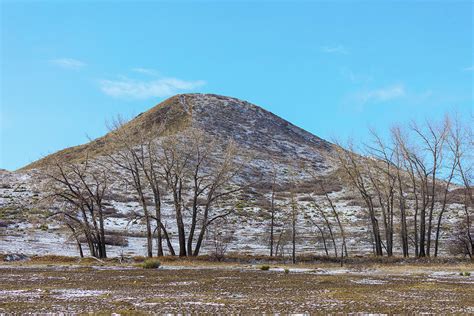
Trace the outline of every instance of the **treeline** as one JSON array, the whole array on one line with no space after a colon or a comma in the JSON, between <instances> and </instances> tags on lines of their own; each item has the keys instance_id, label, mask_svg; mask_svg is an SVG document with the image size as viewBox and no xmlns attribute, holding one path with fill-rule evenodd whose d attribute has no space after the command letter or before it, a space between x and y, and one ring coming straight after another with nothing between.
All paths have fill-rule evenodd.
<instances>
[{"instance_id":1,"label":"treeline","mask_svg":"<svg viewBox=\"0 0 474 316\"><path fill-rule=\"evenodd\" d=\"M447 212L452 213L451 206L462 210L463 216L456 219L457 228L451 225L450 230L454 230L452 243L462 249L457 252L462 252L472 257L473 245L472 232L473 182L473 135L471 126L462 124L460 120L447 117L441 122L437 123L427 121L421 126L413 122L407 128L393 127L390 132L390 137L385 140L372 130L372 141L364 147L360 156L351 144L345 149L339 148L337 156L344 171L342 176L347 178L353 189L357 191L363 200L369 215L375 254L380 257L385 253L389 256L393 255L395 234L399 235L403 256L407 257L411 254L417 257L438 256L440 239L442 234ZM395 222L399 222L399 230L395 229Z\"/></svg>"},{"instance_id":2,"label":"treeline","mask_svg":"<svg viewBox=\"0 0 474 316\"><path fill-rule=\"evenodd\" d=\"M58 162L48 170L49 203L55 204L55 213L71 231L82 257L84 239L92 256L105 258L108 241L105 222L107 211L104 203L119 186L126 186L140 205L140 211L133 213L133 219L144 222L148 257L165 255L198 256L207 237L217 258L222 258L230 244L235 242L227 221L244 205L257 206L267 215L261 221L269 227L268 237L263 241L268 247L270 256L285 255L284 244L290 243L290 255L295 263L299 229L298 220L306 220L318 232L325 255L343 258L349 255L347 244L349 223L344 220L344 210L337 207L337 195L331 194L335 179L347 193L355 195L363 204L358 215L366 219L374 254L392 256L399 248L404 257L439 256L441 235L449 234L451 254L473 255L472 223L474 202L472 186L474 176L472 127L447 117L441 123L427 122L420 126L414 123L404 128L392 127L389 137L382 137L371 130L372 140L357 149L350 143L346 146L334 145L332 158L339 167L328 177L323 177L308 165L288 170L280 170L277 163L268 162L269 171L262 174L256 169L251 157L232 142L224 143L196 128L190 128L178 133L169 133L160 126L133 126L118 120L111 128L104 155L93 160L87 158L79 163ZM173 236L162 220L164 206L172 209L177 232L178 248L174 249ZM447 215L456 213L456 220L449 223L449 231L445 231ZM230 223L245 228L243 221Z\"/></svg>"},{"instance_id":3,"label":"treeline","mask_svg":"<svg viewBox=\"0 0 474 316\"><path fill-rule=\"evenodd\" d=\"M219 143L198 129L190 128L184 132L168 136L163 135L163 130L158 126L139 126L133 127L118 120L111 129L110 137L106 147L107 155L93 160L87 158L82 163L68 163L58 162L49 171L47 188L50 193L50 197L59 208L54 216L60 216L66 225L70 228L82 256L81 238L85 237L91 255L102 258L106 257L106 243L104 223L105 211L103 200L112 193L116 186L124 186L133 193L142 210L133 214L133 220L141 220L146 224L147 256L152 257L154 253L159 256L163 256L165 242L169 254L183 256L197 256L200 252L207 230L211 224L227 217L234 208L232 204L216 208L217 203L223 200L239 200L235 197L247 184L236 178L246 166L246 158L239 155L233 142ZM171 196L178 238L178 249L174 248L170 234L162 221L163 200L165 196ZM185 216L190 216L190 226L185 225ZM153 240L156 235L156 253L153 249Z\"/></svg>"}]
</instances>

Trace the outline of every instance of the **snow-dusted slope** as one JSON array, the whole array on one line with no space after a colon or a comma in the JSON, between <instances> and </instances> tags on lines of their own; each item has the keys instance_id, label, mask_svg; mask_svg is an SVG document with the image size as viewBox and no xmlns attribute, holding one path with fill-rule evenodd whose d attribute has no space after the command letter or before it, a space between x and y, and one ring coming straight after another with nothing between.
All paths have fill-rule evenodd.
<instances>
[{"instance_id":1,"label":"snow-dusted slope","mask_svg":"<svg viewBox=\"0 0 474 316\"><path fill-rule=\"evenodd\" d=\"M204 130L210 135L223 140L231 139L244 149L251 150L256 157L266 160L285 161L285 164L299 165L308 163L322 172L331 168L334 164L331 160L331 152L334 145L298 127L260 107L239 99L210 94L183 94L169 98L148 111L139 115L128 123L125 127L132 126L147 129L154 125L163 125L166 130L173 132L185 129L190 126L197 127ZM56 160L76 161L84 157L86 150L89 155L99 155L104 152L107 141L111 138L108 134L87 144L65 149L37 161L21 169L28 170L47 166Z\"/></svg>"}]
</instances>

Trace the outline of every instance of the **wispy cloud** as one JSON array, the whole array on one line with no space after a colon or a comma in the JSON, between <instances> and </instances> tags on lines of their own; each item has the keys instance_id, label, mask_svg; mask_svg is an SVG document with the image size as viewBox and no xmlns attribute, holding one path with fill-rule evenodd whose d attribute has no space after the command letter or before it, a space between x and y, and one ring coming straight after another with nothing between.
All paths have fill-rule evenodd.
<instances>
[{"instance_id":1,"label":"wispy cloud","mask_svg":"<svg viewBox=\"0 0 474 316\"><path fill-rule=\"evenodd\" d=\"M154 76L158 76L160 75L159 72L153 69L147 68L138 67L136 68L135 68L130 69L134 72L147 75Z\"/></svg>"},{"instance_id":2,"label":"wispy cloud","mask_svg":"<svg viewBox=\"0 0 474 316\"><path fill-rule=\"evenodd\" d=\"M54 59L50 60L51 63L60 67L66 69L78 70L87 65L82 61L76 59L70 58L57 58L59 59Z\"/></svg>"},{"instance_id":3,"label":"wispy cloud","mask_svg":"<svg viewBox=\"0 0 474 316\"><path fill-rule=\"evenodd\" d=\"M405 97L407 94L405 89L403 85L397 84L398 85L393 85L385 87L378 89L363 91L358 92L354 96L355 100L362 104L377 103L381 103L400 98Z\"/></svg>"},{"instance_id":4,"label":"wispy cloud","mask_svg":"<svg viewBox=\"0 0 474 316\"><path fill-rule=\"evenodd\" d=\"M100 80L100 89L107 95L118 98L123 98L144 99L158 97L167 97L178 93L195 89L205 85L205 81L200 80L196 81L188 81L175 78L163 78L147 81L130 79L128 78L124 78L117 80Z\"/></svg>"},{"instance_id":5,"label":"wispy cloud","mask_svg":"<svg viewBox=\"0 0 474 316\"><path fill-rule=\"evenodd\" d=\"M470 71L470 72L474 71L474 66L469 66L471 67L467 67L463 68L463 71Z\"/></svg>"},{"instance_id":6,"label":"wispy cloud","mask_svg":"<svg viewBox=\"0 0 474 316\"><path fill-rule=\"evenodd\" d=\"M339 45L335 46L325 46L321 47L321 51L328 54L347 54L349 53L347 49L343 46L342 45Z\"/></svg>"},{"instance_id":7,"label":"wispy cloud","mask_svg":"<svg viewBox=\"0 0 474 316\"><path fill-rule=\"evenodd\" d=\"M373 76L369 74L357 73L353 72L351 69L345 68L341 68L340 70L341 76L353 83L358 84L365 84L373 81Z\"/></svg>"}]
</instances>

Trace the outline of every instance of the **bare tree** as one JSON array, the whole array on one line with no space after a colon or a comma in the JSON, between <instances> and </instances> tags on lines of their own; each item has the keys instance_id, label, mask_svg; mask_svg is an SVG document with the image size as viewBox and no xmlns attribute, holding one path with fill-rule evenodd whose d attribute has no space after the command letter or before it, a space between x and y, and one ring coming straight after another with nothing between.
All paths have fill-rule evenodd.
<instances>
[{"instance_id":1,"label":"bare tree","mask_svg":"<svg viewBox=\"0 0 474 316\"><path fill-rule=\"evenodd\" d=\"M162 241L164 236L166 240L168 249L171 255L174 256L175 252L170 239L168 231L162 221L162 201L161 201L164 189L164 176L162 163L163 159L160 143L157 139L152 136L146 140L146 156L139 161L144 174L152 191L155 210L155 215L151 216L156 222L156 226L155 230L157 235L157 256L164 256ZM161 134L161 129L155 128L155 132L150 135L157 135Z\"/></svg>"},{"instance_id":2,"label":"bare tree","mask_svg":"<svg viewBox=\"0 0 474 316\"><path fill-rule=\"evenodd\" d=\"M296 262L296 248L297 228L297 224L298 216L300 211L300 207L297 200L296 194L296 190L299 184L296 175L296 171L291 167L289 171L288 182L289 193L288 210L289 219L290 223L291 241L292 248L291 249L291 253L292 263L295 264Z\"/></svg>"},{"instance_id":3,"label":"bare tree","mask_svg":"<svg viewBox=\"0 0 474 316\"><path fill-rule=\"evenodd\" d=\"M175 136L167 138L162 144L163 150L163 163L162 165L164 173L164 177L168 188L172 194L175 213L176 225L177 225L179 246L179 256L186 256L186 240L183 216L184 206L184 202L183 191L185 191L185 180L186 182L185 173L190 159L190 154L182 150L179 143L179 139Z\"/></svg>"},{"instance_id":4,"label":"bare tree","mask_svg":"<svg viewBox=\"0 0 474 316\"><path fill-rule=\"evenodd\" d=\"M461 149L457 151L458 159L457 172L461 180L463 186L462 190L463 202L463 209L464 217L459 225L459 229L455 237L460 244L461 244L464 251L472 260L474 256L474 240L473 235L474 235L472 223L474 215L474 198L473 194L474 172L474 136L472 127L472 123L468 126L464 126L463 130L465 130L465 138L461 139L464 141L459 142ZM460 126L459 121L455 126Z\"/></svg>"},{"instance_id":5,"label":"bare tree","mask_svg":"<svg viewBox=\"0 0 474 316\"><path fill-rule=\"evenodd\" d=\"M229 198L244 188L247 184L239 184L233 181L245 165L245 161L236 155L237 149L233 143L229 142L225 145L211 138L199 129L191 128L181 133L167 137L162 143L163 153L163 162L164 178L172 194L176 220L178 229L179 249L180 256L194 256L198 255L208 227L215 220L226 217L233 211L233 207L217 211L213 208L217 202L225 198ZM191 223L186 241L186 229L184 223L185 212L189 212L191 216Z\"/></svg>"},{"instance_id":6,"label":"bare tree","mask_svg":"<svg viewBox=\"0 0 474 316\"><path fill-rule=\"evenodd\" d=\"M394 206L396 186L396 166L394 162L394 157L395 151L387 145L377 133L373 130L371 130L373 140L371 144L367 146L369 155L374 158L369 160L370 167L367 170L367 174L375 193L382 212L385 235L386 247L387 255L392 257L393 253L394 217Z\"/></svg>"},{"instance_id":7,"label":"bare tree","mask_svg":"<svg viewBox=\"0 0 474 316\"><path fill-rule=\"evenodd\" d=\"M276 200L277 198L277 191L280 187L277 181L278 174L277 167L275 161L271 160L270 159L271 169L268 173L268 177L264 178L260 184L259 182L259 186L263 186L261 191L257 190L257 191L251 193L258 195L258 200L256 204L260 208L268 212L269 218L269 236L264 238L264 243L268 241L269 253L270 257L273 257L275 253L275 227L277 224L277 215L278 209Z\"/></svg>"},{"instance_id":8,"label":"bare tree","mask_svg":"<svg viewBox=\"0 0 474 316\"><path fill-rule=\"evenodd\" d=\"M298 212L298 205L296 199L295 193L293 187L290 191L290 197L291 217L291 226L292 238L291 236L292 244L292 263L295 264L296 262L296 227Z\"/></svg>"},{"instance_id":9,"label":"bare tree","mask_svg":"<svg viewBox=\"0 0 474 316\"><path fill-rule=\"evenodd\" d=\"M274 232L275 224L276 206L275 202L277 174L277 170L274 163L273 163L272 168L271 182L270 199L270 214L271 218L270 227L270 257L272 257L274 253Z\"/></svg>"},{"instance_id":10,"label":"bare tree","mask_svg":"<svg viewBox=\"0 0 474 316\"><path fill-rule=\"evenodd\" d=\"M345 232L337 210L336 209L335 205L329 195L327 191L322 182L320 182L321 188L331 209L333 215L338 225L341 236L342 241L341 258L349 256L348 255Z\"/></svg>"},{"instance_id":11,"label":"bare tree","mask_svg":"<svg viewBox=\"0 0 474 316\"><path fill-rule=\"evenodd\" d=\"M49 192L49 197L52 201L60 203L60 209L52 215L60 215L66 225L71 231L76 240L81 257L82 255L82 247L80 244L80 235L84 234L86 240L92 257L107 258L104 221L105 219L103 202L105 197L108 192L110 182L107 171L91 164L87 156L84 162L77 164L73 164L56 162L50 173L46 174L49 179L46 185Z\"/></svg>"},{"instance_id":12,"label":"bare tree","mask_svg":"<svg viewBox=\"0 0 474 316\"><path fill-rule=\"evenodd\" d=\"M318 213L322 219L329 233L333 246L334 251L334 255L337 259L338 255L337 244L335 238L335 234L334 236L332 225L323 207L318 202L314 197L310 196L312 206L318 211ZM312 219L313 224L317 224L316 223L313 218L313 221ZM325 243L325 239L323 235L324 245ZM321 230L320 230L322 235L323 234Z\"/></svg>"},{"instance_id":13,"label":"bare tree","mask_svg":"<svg viewBox=\"0 0 474 316\"><path fill-rule=\"evenodd\" d=\"M438 181L438 173L443 160L443 149L449 129L449 121L445 120L440 126L427 121L424 128L422 128L415 123L411 123L411 130L419 137L422 148L429 160L429 169L424 168L424 176L429 175L430 179L426 179L425 184L429 189L426 193L426 197L429 202L428 223L427 231L425 232L426 220L425 210L423 208L422 211L420 245L420 256L430 256L431 248L432 231L433 225L432 223L433 219L435 204L436 189ZM425 245L425 233L426 233L426 250L424 249Z\"/></svg>"},{"instance_id":14,"label":"bare tree","mask_svg":"<svg viewBox=\"0 0 474 316\"><path fill-rule=\"evenodd\" d=\"M237 148L233 142L229 142L226 146L223 152L223 156L220 161L214 167L206 186L204 202L202 206L203 211L202 215L200 232L193 252L193 256L198 256L206 230L209 225L216 220L226 217L233 212L235 208L235 203L226 208L224 207L217 211L216 203L225 199L230 200L236 194L251 184L246 182L240 183L234 181L241 173L247 162L246 158L237 156Z\"/></svg>"},{"instance_id":15,"label":"bare tree","mask_svg":"<svg viewBox=\"0 0 474 316\"><path fill-rule=\"evenodd\" d=\"M409 255L408 230L407 219L407 200L406 195L407 187L406 182L408 182L403 169L404 165L404 156L400 146L397 140L396 135L392 129L392 140L394 147L394 152L396 172L396 178L398 190L398 198L400 214L400 234L402 246L402 252L404 257L408 257Z\"/></svg>"},{"instance_id":16,"label":"bare tree","mask_svg":"<svg viewBox=\"0 0 474 316\"><path fill-rule=\"evenodd\" d=\"M362 161L362 157L358 156L354 151L351 144L347 150L338 145L337 148L337 157L344 172L344 174L349 180L352 186L357 190L367 206L369 217L371 222L373 241L374 239L375 252L377 256L383 256L382 243L379 226L374 203L374 196L370 189L369 182L367 179L367 172L363 168L364 162Z\"/></svg>"},{"instance_id":17,"label":"bare tree","mask_svg":"<svg viewBox=\"0 0 474 316\"><path fill-rule=\"evenodd\" d=\"M441 184L443 188L441 200L441 209L438 215L436 230L434 256L437 257L438 255L440 232L441 232L442 218L449 202L449 194L452 182L455 176L456 171L458 168L459 161L462 155L461 150L463 140L462 137L462 127L459 120L455 120L454 125L449 125L449 131L446 142L447 147L447 154L445 158L447 170L446 169L447 174L444 178Z\"/></svg>"},{"instance_id":18,"label":"bare tree","mask_svg":"<svg viewBox=\"0 0 474 316\"><path fill-rule=\"evenodd\" d=\"M405 134L400 127L392 127L392 133L397 149L399 153L402 167L409 180L404 182L406 186L406 191L411 193L413 201L412 203L413 223L413 243L416 257L425 255L424 246L425 226L426 218L425 211L429 202L428 195L428 182L429 174L427 170L426 164L420 155L418 149L409 143L407 132ZM403 183L400 171L399 169L398 174L399 188L401 188ZM403 207L407 206L407 200L403 198L403 191L400 196L404 203ZM422 223L419 228L418 223Z\"/></svg>"},{"instance_id":19,"label":"bare tree","mask_svg":"<svg viewBox=\"0 0 474 316\"><path fill-rule=\"evenodd\" d=\"M143 168L147 155L145 138L143 129L139 126L126 125L124 121L119 117L110 128L112 137L109 146L110 148L107 157L108 162L118 167L126 173L127 177L121 179L132 186L136 194L136 197L143 210L146 228L147 246L147 257L153 257L153 237L151 225L151 218L147 203L146 194L146 187L147 181L143 174Z\"/></svg>"},{"instance_id":20,"label":"bare tree","mask_svg":"<svg viewBox=\"0 0 474 316\"><path fill-rule=\"evenodd\" d=\"M213 254L214 258L218 261L222 261L224 258L229 246L234 240L234 230L229 227L230 226L226 219L227 218L221 218L217 220L208 228L208 232L213 248Z\"/></svg>"}]
</instances>

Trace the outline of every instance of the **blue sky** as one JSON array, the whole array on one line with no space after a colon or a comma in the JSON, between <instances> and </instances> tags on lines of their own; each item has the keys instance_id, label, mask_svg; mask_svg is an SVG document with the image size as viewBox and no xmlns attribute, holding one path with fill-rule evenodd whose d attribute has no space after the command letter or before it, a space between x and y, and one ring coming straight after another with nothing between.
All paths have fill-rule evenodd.
<instances>
[{"instance_id":1,"label":"blue sky","mask_svg":"<svg viewBox=\"0 0 474 316\"><path fill-rule=\"evenodd\" d=\"M441 118L446 111L455 111L465 117L473 116L473 3L453 1L437 2L424 1L304 2L214 2L200 1L150 2L99 1L91 2L65 1L1 1L1 70L0 88L1 110L0 125L1 141L0 168L13 170L62 148L87 142L88 137L97 138L106 132L105 122L118 114L130 117L146 110L173 94L188 92L213 93L237 97L259 105L325 139L352 137L362 143L368 136L368 126L385 132L393 123L405 123L413 119Z\"/></svg>"}]
</instances>

